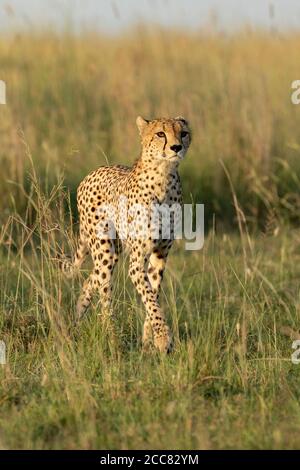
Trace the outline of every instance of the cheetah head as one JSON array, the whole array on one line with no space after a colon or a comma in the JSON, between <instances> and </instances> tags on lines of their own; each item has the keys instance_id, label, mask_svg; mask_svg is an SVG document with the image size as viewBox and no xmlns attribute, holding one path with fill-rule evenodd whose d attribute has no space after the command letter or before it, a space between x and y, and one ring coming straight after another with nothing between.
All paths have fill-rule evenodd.
<instances>
[{"instance_id":1,"label":"cheetah head","mask_svg":"<svg viewBox=\"0 0 300 470\"><path fill-rule=\"evenodd\" d=\"M140 116L139 116L136 121L140 133L142 144L142 154L147 156L147 158L172 162L178 162L183 159L189 147L191 140L191 133L187 122L184 118L179 117L168 119L162 119L146 120Z\"/></svg>"}]
</instances>

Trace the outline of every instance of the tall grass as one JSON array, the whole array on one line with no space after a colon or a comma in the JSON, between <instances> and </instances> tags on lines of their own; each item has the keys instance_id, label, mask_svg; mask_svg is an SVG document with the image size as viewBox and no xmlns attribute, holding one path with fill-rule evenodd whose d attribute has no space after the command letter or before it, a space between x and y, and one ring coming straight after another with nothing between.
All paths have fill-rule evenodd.
<instances>
[{"instance_id":1,"label":"tall grass","mask_svg":"<svg viewBox=\"0 0 300 470\"><path fill-rule=\"evenodd\" d=\"M25 135L42 182L52 184L61 173L65 173L67 185L71 190L73 204L76 185L88 171L107 162L132 162L139 153L139 145L135 123L136 116L141 113L146 117L184 115L190 120L194 133L193 145L182 169L186 197L192 196L206 204L207 218L211 220L213 212L228 225L234 224L234 213L228 183L220 161L224 161L228 168L241 204L249 221L256 225L264 222L271 205L275 211L293 220L298 219L299 195L298 162L299 158L300 116L299 108L291 103L291 82L298 78L298 69L300 36L296 33L283 35L246 30L231 36L198 33L192 34L141 28L118 37L107 37L96 34L86 34L80 37L51 34L21 34L0 38L0 64L1 78L7 82L8 105L0 107L1 163L1 208L5 213L15 197L21 211L23 199L19 189L7 180L28 184L25 170L27 165L19 131Z\"/></svg>"},{"instance_id":2,"label":"tall grass","mask_svg":"<svg viewBox=\"0 0 300 470\"><path fill-rule=\"evenodd\" d=\"M76 327L73 322L76 300L89 263L72 282L63 277L55 261L56 254L64 244L69 250L74 244L74 229L58 216L69 200L60 183L54 187L49 198L44 196L33 172L31 179L32 190L27 203L27 211L34 203L36 218L33 227L14 213L2 233L2 241L0 298L1 338L7 345L7 364L0 367L1 387L0 444L2 448L198 448L299 448L299 368L291 363L291 340L280 334L282 328L296 333L299 323L299 236L297 232L281 229L280 235L251 238L251 249L236 234L217 236L212 231L207 238L202 252L186 252L183 245L175 247L171 256L161 298L175 337L175 351L169 356L142 353L140 342L143 313L140 303L128 279L125 259L120 263L115 277L114 308L117 318L113 335L101 318L101 310L95 298L88 316Z\"/></svg>"},{"instance_id":3,"label":"tall grass","mask_svg":"<svg viewBox=\"0 0 300 470\"><path fill-rule=\"evenodd\" d=\"M0 215L0 338L7 344L7 364L0 367L0 444L1 448L299 448L299 368L290 361L292 340L280 332L291 332L294 338L299 326L299 234L291 224L297 222L299 205L298 162L299 110L290 103L290 84L297 76L300 35L279 36L250 31L228 36L138 30L113 39L92 34L81 37L45 35L20 35L0 40L0 78L7 82L7 106L0 106ZM186 199L207 204L207 219L215 215L202 252L187 252L179 243L171 253L161 298L175 337L175 353L167 357L141 353L140 341L143 309L127 277L126 260L120 262L115 277L114 306L117 316L114 335L102 321L96 297L88 317L76 328L72 321L80 286L90 265L86 264L75 280L65 280L56 264L57 252L74 250L77 230L74 195L77 184L88 171L108 162L131 163L140 152L134 121L139 113L146 117L183 114L190 120L194 133L193 145L181 169Z\"/></svg>"}]
</instances>

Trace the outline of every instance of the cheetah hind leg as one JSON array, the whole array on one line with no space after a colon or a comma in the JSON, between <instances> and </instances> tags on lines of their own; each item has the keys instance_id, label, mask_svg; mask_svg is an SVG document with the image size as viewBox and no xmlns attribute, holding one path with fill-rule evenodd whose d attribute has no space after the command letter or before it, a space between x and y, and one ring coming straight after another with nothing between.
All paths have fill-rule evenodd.
<instances>
[{"instance_id":1,"label":"cheetah hind leg","mask_svg":"<svg viewBox=\"0 0 300 470\"><path fill-rule=\"evenodd\" d=\"M80 320L87 310L91 302L93 291L97 290L100 294L101 314L104 318L112 318L113 314L111 304L111 300L112 286L111 281L114 268L118 259L118 254L115 248L114 242L108 238L103 238L97 244L90 246L94 267L93 271L85 282L80 296L77 303L77 310L76 314L77 320Z\"/></svg>"}]
</instances>

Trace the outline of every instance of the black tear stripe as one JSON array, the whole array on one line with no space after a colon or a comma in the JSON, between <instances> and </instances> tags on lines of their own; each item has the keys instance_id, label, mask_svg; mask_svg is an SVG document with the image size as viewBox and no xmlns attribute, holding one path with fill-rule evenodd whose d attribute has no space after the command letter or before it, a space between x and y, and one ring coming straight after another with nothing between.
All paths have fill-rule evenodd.
<instances>
[{"instance_id":1,"label":"black tear stripe","mask_svg":"<svg viewBox=\"0 0 300 470\"><path fill-rule=\"evenodd\" d=\"M164 152L167 144L167 139L165 134L165 143L163 149Z\"/></svg>"},{"instance_id":2,"label":"black tear stripe","mask_svg":"<svg viewBox=\"0 0 300 470\"><path fill-rule=\"evenodd\" d=\"M163 150L164 152L167 144L167 139L165 129L165 123L161 123L163 124L163 129L165 136L165 144L164 145Z\"/></svg>"},{"instance_id":3,"label":"black tear stripe","mask_svg":"<svg viewBox=\"0 0 300 470\"><path fill-rule=\"evenodd\" d=\"M172 128L173 132L177 139L177 132L175 126L175 122L172 122ZM179 140L181 140L180 138Z\"/></svg>"}]
</instances>

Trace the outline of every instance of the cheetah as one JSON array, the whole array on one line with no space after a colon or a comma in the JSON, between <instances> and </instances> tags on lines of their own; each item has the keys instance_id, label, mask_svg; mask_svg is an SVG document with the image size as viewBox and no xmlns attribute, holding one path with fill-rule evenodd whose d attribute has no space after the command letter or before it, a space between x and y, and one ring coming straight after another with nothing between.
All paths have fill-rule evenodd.
<instances>
[{"instance_id":1,"label":"cheetah","mask_svg":"<svg viewBox=\"0 0 300 470\"><path fill-rule=\"evenodd\" d=\"M85 314L91 302L93 291L98 290L100 297L102 314L112 315L111 300L113 270L123 248L129 253L129 275L145 306L146 314L143 328L142 343L145 349L152 341L156 349L162 352L169 352L172 348L172 334L159 303L159 292L169 251L174 240L174 235L172 231L167 239L163 238L160 230L157 238L151 237L149 220L141 218L139 224L146 227L146 236L141 237L126 233L120 236L123 231L124 215L118 203L121 197L125 198L128 210L137 204L145 208L147 214L152 204L182 204L182 194L178 166L188 150L191 140L191 133L188 122L182 117L147 120L139 116L136 121L142 144L141 154L132 167L118 165L101 167L89 174L80 184L77 191L77 199L80 224L78 245L73 263L63 267L71 275L75 269L79 269L87 254L91 254L94 266L93 270L85 282L77 304L76 317L78 321ZM108 223L101 210L103 206L114 207L117 215ZM115 231L115 236L110 235L109 224ZM101 235L97 230L102 221Z\"/></svg>"}]
</instances>

